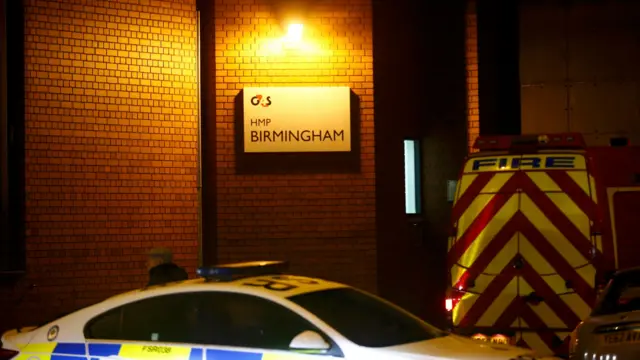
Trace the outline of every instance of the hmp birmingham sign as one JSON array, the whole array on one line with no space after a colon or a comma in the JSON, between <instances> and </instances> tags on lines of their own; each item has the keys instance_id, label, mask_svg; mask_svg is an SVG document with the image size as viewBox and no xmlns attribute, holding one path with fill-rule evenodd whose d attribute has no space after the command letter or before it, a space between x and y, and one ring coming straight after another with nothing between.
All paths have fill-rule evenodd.
<instances>
[{"instance_id":1,"label":"hmp birmingham sign","mask_svg":"<svg viewBox=\"0 0 640 360\"><path fill-rule=\"evenodd\" d=\"M350 89L346 87L266 87L264 88L245 88L243 92L244 122L244 153L311 152L351 152L351 128Z\"/></svg>"}]
</instances>

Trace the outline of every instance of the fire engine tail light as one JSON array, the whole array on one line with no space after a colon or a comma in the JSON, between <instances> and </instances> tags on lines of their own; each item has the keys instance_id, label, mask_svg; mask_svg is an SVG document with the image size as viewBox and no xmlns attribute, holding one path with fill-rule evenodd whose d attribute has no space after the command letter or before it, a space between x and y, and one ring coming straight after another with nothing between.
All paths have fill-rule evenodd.
<instances>
[{"instance_id":1,"label":"fire engine tail light","mask_svg":"<svg viewBox=\"0 0 640 360\"><path fill-rule=\"evenodd\" d=\"M451 312L460 301L461 301L461 297L449 297L445 299L445 308L447 312Z\"/></svg>"},{"instance_id":2,"label":"fire engine tail light","mask_svg":"<svg viewBox=\"0 0 640 360\"><path fill-rule=\"evenodd\" d=\"M454 299L452 298L447 298L445 301L445 309L449 312L453 310L453 303Z\"/></svg>"},{"instance_id":3,"label":"fire engine tail light","mask_svg":"<svg viewBox=\"0 0 640 360\"><path fill-rule=\"evenodd\" d=\"M451 312L461 300L465 292L461 289L455 290L456 289L451 289L448 293L446 298L445 299L445 309L447 312Z\"/></svg>"}]
</instances>

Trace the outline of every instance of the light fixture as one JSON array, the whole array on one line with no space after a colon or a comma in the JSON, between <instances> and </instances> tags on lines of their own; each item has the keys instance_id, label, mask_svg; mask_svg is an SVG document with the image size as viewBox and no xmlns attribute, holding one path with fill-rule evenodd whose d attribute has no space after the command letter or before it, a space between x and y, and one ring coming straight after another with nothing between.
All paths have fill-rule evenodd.
<instances>
[{"instance_id":1,"label":"light fixture","mask_svg":"<svg viewBox=\"0 0 640 360\"><path fill-rule=\"evenodd\" d=\"M303 37L304 24L310 7L316 0L272 0L272 3L275 14L287 41L292 42L300 42Z\"/></svg>"},{"instance_id":2,"label":"light fixture","mask_svg":"<svg viewBox=\"0 0 640 360\"><path fill-rule=\"evenodd\" d=\"M286 39L291 42L298 42L302 40L303 33L303 29L304 27L302 23L293 22L288 24L287 29Z\"/></svg>"}]
</instances>

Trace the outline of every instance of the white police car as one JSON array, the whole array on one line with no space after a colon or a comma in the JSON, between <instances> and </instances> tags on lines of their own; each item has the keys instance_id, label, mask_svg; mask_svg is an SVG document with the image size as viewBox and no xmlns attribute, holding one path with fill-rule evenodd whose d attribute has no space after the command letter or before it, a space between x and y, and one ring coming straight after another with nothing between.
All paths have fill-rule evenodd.
<instances>
[{"instance_id":1,"label":"white police car","mask_svg":"<svg viewBox=\"0 0 640 360\"><path fill-rule=\"evenodd\" d=\"M570 359L591 360L633 360L640 359L640 267L619 271L612 276L593 309L589 317L580 323L571 334L569 352Z\"/></svg>"},{"instance_id":2,"label":"white police car","mask_svg":"<svg viewBox=\"0 0 640 360\"><path fill-rule=\"evenodd\" d=\"M281 274L286 266L284 262L253 262L199 269L198 273L204 278L151 287L122 294L73 313L40 327L11 331L3 334L0 360L67 360L146 359L193 360L313 360L336 358L351 360L449 359L487 360L510 359L526 360L535 358L530 350L500 345L481 343L436 329L403 310L377 297L344 285L319 279Z\"/></svg>"}]
</instances>

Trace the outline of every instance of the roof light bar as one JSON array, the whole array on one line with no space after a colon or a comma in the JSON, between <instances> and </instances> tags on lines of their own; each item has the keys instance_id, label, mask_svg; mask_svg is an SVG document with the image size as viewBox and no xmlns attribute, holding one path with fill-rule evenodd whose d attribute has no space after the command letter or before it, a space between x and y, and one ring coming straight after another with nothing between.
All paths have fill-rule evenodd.
<instances>
[{"instance_id":1,"label":"roof light bar","mask_svg":"<svg viewBox=\"0 0 640 360\"><path fill-rule=\"evenodd\" d=\"M232 263L206 267L201 267L196 270L197 275L211 281L231 281L239 278L266 275L274 275L281 274L288 270L288 262L284 261L254 261L250 262Z\"/></svg>"},{"instance_id":2,"label":"roof light bar","mask_svg":"<svg viewBox=\"0 0 640 360\"><path fill-rule=\"evenodd\" d=\"M541 149L580 148L586 147L586 144L581 134L577 133L561 133L557 134L545 134L523 135L479 136L474 143L474 148L481 151L500 150L509 150L518 147L533 147Z\"/></svg>"}]
</instances>

